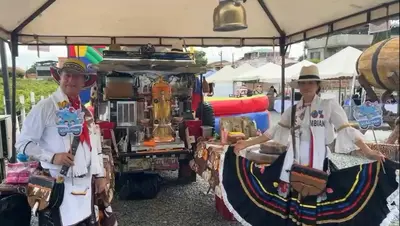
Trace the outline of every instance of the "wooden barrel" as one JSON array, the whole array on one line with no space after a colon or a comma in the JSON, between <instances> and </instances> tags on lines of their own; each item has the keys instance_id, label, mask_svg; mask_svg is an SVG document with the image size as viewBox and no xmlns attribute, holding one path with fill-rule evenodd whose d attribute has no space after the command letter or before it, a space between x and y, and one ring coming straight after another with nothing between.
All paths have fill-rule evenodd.
<instances>
[{"instance_id":1,"label":"wooden barrel","mask_svg":"<svg viewBox=\"0 0 400 226\"><path fill-rule=\"evenodd\" d=\"M372 87L393 91L399 90L398 85L392 81L389 76L393 73L397 73L399 76L399 37L395 37L380 42L373 45L367 49L362 53L357 61L356 67L359 75L364 77Z\"/></svg>"}]
</instances>

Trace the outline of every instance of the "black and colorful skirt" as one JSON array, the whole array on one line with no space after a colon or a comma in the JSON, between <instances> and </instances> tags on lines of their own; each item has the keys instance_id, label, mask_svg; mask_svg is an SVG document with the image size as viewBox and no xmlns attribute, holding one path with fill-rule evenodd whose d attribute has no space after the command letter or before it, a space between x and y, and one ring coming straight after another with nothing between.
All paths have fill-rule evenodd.
<instances>
[{"instance_id":1,"label":"black and colorful skirt","mask_svg":"<svg viewBox=\"0 0 400 226\"><path fill-rule=\"evenodd\" d=\"M265 225L277 226L286 225L340 225L369 226L389 225L391 221L398 217L399 188L398 179L398 163L388 160L383 163L375 162L338 170L333 170L329 176L326 192L319 196L310 196L299 199L295 191L290 191L283 195L280 184L280 175L286 153L282 154L274 163L268 166L257 164L242 157L235 155L231 146L222 158L220 173L222 195L227 208L232 212L236 219L244 225L260 226Z\"/></svg>"}]
</instances>

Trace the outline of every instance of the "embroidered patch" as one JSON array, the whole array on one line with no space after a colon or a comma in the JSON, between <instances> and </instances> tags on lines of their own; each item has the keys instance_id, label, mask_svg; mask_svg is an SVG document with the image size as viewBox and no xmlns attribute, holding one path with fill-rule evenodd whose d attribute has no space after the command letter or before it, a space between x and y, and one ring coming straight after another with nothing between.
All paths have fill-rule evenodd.
<instances>
[{"instance_id":1,"label":"embroidered patch","mask_svg":"<svg viewBox=\"0 0 400 226\"><path fill-rule=\"evenodd\" d=\"M61 102L56 103L58 104L57 105L59 108L60 109L66 108L69 104L69 102L65 100Z\"/></svg>"},{"instance_id":2,"label":"embroidered patch","mask_svg":"<svg viewBox=\"0 0 400 226\"><path fill-rule=\"evenodd\" d=\"M314 118L324 118L323 111L324 110L315 110L311 112L311 117Z\"/></svg>"},{"instance_id":3,"label":"embroidered patch","mask_svg":"<svg viewBox=\"0 0 400 226\"><path fill-rule=\"evenodd\" d=\"M324 118L323 111L324 110L320 110L318 111L319 117L320 118Z\"/></svg>"},{"instance_id":4,"label":"embroidered patch","mask_svg":"<svg viewBox=\"0 0 400 226\"><path fill-rule=\"evenodd\" d=\"M65 136L68 134L72 134L76 136L80 135L82 131L83 121L84 117L84 113L80 109L76 110L72 107L70 106L68 102L64 101L65 102L59 102L58 105L60 109L56 111L57 118L57 122L56 122L58 130L59 135L61 136Z\"/></svg>"},{"instance_id":5,"label":"embroidered patch","mask_svg":"<svg viewBox=\"0 0 400 226\"><path fill-rule=\"evenodd\" d=\"M318 116L318 112L319 111L315 110L314 111L313 110L311 114L312 118L317 118Z\"/></svg>"}]
</instances>

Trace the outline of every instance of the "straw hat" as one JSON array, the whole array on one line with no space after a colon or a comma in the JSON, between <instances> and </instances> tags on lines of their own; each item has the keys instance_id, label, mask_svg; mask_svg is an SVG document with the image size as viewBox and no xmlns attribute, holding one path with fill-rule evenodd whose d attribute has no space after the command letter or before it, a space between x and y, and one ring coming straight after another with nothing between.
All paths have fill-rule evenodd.
<instances>
[{"instance_id":1,"label":"straw hat","mask_svg":"<svg viewBox=\"0 0 400 226\"><path fill-rule=\"evenodd\" d=\"M51 74L55 81L59 84L61 72L65 71L72 74L80 75L84 75L85 77L85 82L84 89L91 87L96 81L97 79L97 74L95 73L90 73L86 70L86 66L85 65L81 60L74 58L68 58L64 63L62 68L52 67L50 69Z\"/></svg>"},{"instance_id":2,"label":"straw hat","mask_svg":"<svg viewBox=\"0 0 400 226\"><path fill-rule=\"evenodd\" d=\"M298 82L312 81L316 81L320 82L320 86L324 86L326 85L326 81L325 80L321 80L319 76L319 71L316 65L311 65L309 66L303 66L301 69L300 74L298 79L296 80L291 81L289 84L292 88L297 89L298 87Z\"/></svg>"}]
</instances>

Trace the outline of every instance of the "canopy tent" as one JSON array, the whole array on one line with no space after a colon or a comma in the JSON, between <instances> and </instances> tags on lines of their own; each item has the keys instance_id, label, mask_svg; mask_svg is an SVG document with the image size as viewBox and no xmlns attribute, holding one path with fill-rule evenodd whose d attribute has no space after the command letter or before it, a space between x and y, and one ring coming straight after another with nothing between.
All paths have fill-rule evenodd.
<instances>
[{"instance_id":1,"label":"canopy tent","mask_svg":"<svg viewBox=\"0 0 400 226\"><path fill-rule=\"evenodd\" d=\"M206 76L206 81L210 83L214 83L220 81L218 82L225 81L229 81L229 77L233 75L234 69L229 65L227 65L215 73L207 77Z\"/></svg>"},{"instance_id":2,"label":"canopy tent","mask_svg":"<svg viewBox=\"0 0 400 226\"><path fill-rule=\"evenodd\" d=\"M219 1L201 1L171 0L167 1L151 0L142 1L120 0L113 4L106 0L34 0L2 0L0 6L0 37L5 40L9 40L13 38L21 44L66 45L107 45L111 43L116 43L122 45L143 45L149 43L168 46L184 37L187 46L261 46L290 44L375 21L399 14L399 1L395 0L326 0L322 1L308 0L299 1L285 0L269 0L247 1L243 4L247 12L248 29L234 32L214 32L212 13ZM80 26L83 22L87 26Z\"/></svg>"},{"instance_id":3,"label":"canopy tent","mask_svg":"<svg viewBox=\"0 0 400 226\"><path fill-rule=\"evenodd\" d=\"M262 81L264 82L275 83L279 83L281 79L281 68L279 65L269 62L268 63L262 66L241 75L235 78L236 81L240 81L269 80L267 81Z\"/></svg>"},{"instance_id":4,"label":"canopy tent","mask_svg":"<svg viewBox=\"0 0 400 226\"><path fill-rule=\"evenodd\" d=\"M216 5L217 1L198 1L176 0L165 1L153 0L141 1L119 0L117 4L112 4L107 0L71 0L65 1L57 0L3 0L0 4L0 38L11 43L12 79L12 138L13 154L9 162L15 162L16 119L16 74L15 70L19 44L44 45L104 45L115 44L136 46L151 43L157 46L169 46L184 38L187 46L280 46L280 56L285 55L288 45L312 38L326 35L376 21L385 20L399 15L400 5L399 0L327 0L323 1L307 0L300 1L284 0L269 0L247 1L243 4L247 12L248 29L234 32L214 32L212 12ZM285 84L285 58L282 57L282 89ZM284 100L282 96L282 112L284 109ZM93 6L98 6L93 14ZM88 26L80 26L83 22ZM8 85L4 92L8 92Z\"/></svg>"},{"instance_id":5,"label":"canopy tent","mask_svg":"<svg viewBox=\"0 0 400 226\"><path fill-rule=\"evenodd\" d=\"M302 67L305 66L315 65L316 64L307 60L302 60L302 61L290 66L285 69L285 75L288 80L291 80L298 79L298 77Z\"/></svg>"},{"instance_id":6,"label":"canopy tent","mask_svg":"<svg viewBox=\"0 0 400 226\"><path fill-rule=\"evenodd\" d=\"M356 63L358 58L363 52L350 46L345 48L326 59L317 64L319 71L321 79L331 79L347 77L353 77L356 73Z\"/></svg>"},{"instance_id":7,"label":"canopy tent","mask_svg":"<svg viewBox=\"0 0 400 226\"><path fill-rule=\"evenodd\" d=\"M245 63L238 67L239 68L234 69L230 66L226 66L224 67L219 71L213 75L207 78L207 82L217 83L220 82L231 82L235 81L235 78L240 75L248 71L250 71L254 69L254 67L249 64ZM225 69L224 71L222 70Z\"/></svg>"},{"instance_id":8,"label":"canopy tent","mask_svg":"<svg viewBox=\"0 0 400 226\"><path fill-rule=\"evenodd\" d=\"M245 63L241 65L237 68L236 68L234 72L232 81L236 81L236 78L246 73L255 69L256 69L256 68L247 63Z\"/></svg>"},{"instance_id":9,"label":"canopy tent","mask_svg":"<svg viewBox=\"0 0 400 226\"><path fill-rule=\"evenodd\" d=\"M213 69L211 70L210 70L203 74L203 77L206 78L211 76L217 72L218 71Z\"/></svg>"}]
</instances>

